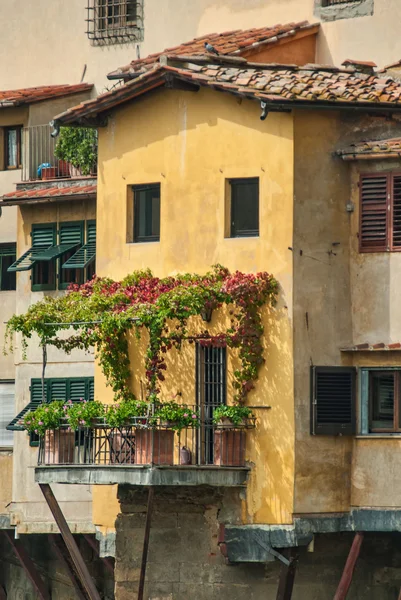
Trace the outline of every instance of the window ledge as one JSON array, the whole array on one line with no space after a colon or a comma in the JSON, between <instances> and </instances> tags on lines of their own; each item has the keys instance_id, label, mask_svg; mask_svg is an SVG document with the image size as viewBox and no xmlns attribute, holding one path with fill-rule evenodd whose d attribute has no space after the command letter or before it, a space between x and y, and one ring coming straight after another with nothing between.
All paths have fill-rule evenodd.
<instances>
[{"instance_id":1,"label":"window ledge","mask_svg":"<svg viewBox=\"0 0 401 600\"><path fill-rule=\"evenodd\" d=\"M315 4L314 15L323 21L333 21L341 19L369 16L373 15L374 9L374 0L362 0L329 6L322 6L322 0L315 0Z\"/></svg>"},{"instance_id":2,"label":"window ledge","mask_svg":"<svg viewBox=\"0 0 401 600\"><path fill-rule=\"evenodd\" d=\"M373 433L356 435L355 438L358 439L394 439L401 440L401 431L400 433L386 434L375 434Z\"/></svg>"}]
</instances>

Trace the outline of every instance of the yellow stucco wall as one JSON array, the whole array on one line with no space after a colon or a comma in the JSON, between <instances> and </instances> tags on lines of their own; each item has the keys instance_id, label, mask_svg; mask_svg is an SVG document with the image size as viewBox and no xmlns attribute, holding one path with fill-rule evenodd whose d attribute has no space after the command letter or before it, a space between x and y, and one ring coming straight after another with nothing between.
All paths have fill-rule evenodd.
<instances>
[{"instance_id":1,"label":"yellow stucco wall","mask_svg":"<svg viewBox=\"0 0 401 600\"><path fill-rule=\"evenodd\" d=\"M294 432L292 356L292 255L288 248L292 242L293 163L293 116L286 114L272 114L262 123L258 104L205 90L196 93L165 90L116 111L100 134L97 222L97 274L118 279L136 269L149 267L158 277L188 271L203 273L216 263L222 263L230 269L254 272L262 269L273 273L280 283L281 289L277 307L264 312L266 362L261 370L256 389L250 394L249 404L270 405L271 410L258 410L258 427L249 437L247 457L254 465L248 486L244 521L258 523L291 523L293 507L293 457ZM260 177L260 237L231 239L224 237L224 190L227 177ZM161 182L161 239L159 243L127 244L127 189L131 184ZM194 402L195 392L194 349L190 346L167 372L166 394L180 389L186 402ZM116 514L107 510L111 492L98 488L94 492L94 520L111 527ZM110 402L113 396L96 370L96 394L102 400ZM140 372L135 372L134 390L138 393ZM228 372L233 368L229 361Z\"/></svg>"}]
</instances>

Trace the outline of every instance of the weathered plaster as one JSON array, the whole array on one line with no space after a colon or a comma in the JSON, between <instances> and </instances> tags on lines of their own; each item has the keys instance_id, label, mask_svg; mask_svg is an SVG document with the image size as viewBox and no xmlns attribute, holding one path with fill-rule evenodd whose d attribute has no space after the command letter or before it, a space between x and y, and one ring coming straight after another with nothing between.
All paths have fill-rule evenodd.
<instances>
[{"instance_id":1,"label":"weathered plaster","mask_svg":"<svg viewBox=\"0 0 401 600\"><path fill-rule=\"evenodd\" d=\"M322 6L322 0L315 0L314 15L323 21L336 21L342 19L349 19L368 16L372 16L374 12L374 0L362 0L347 3L328 6Z\"/></svg>"}]
</instances>

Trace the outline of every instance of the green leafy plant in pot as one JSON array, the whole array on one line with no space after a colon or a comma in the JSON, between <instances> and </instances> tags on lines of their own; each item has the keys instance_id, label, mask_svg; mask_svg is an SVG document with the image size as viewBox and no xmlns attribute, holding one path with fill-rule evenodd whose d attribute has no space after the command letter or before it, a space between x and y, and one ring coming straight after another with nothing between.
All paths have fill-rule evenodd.
<instances>
[{"instance_id":1,"label":"green leafy plant in pot","mask_svg":"<svg viewBox=\"0 0 401 600\"><path fill-rule=\"evenodd\" d=\"M254 418L254 414L250 408L242 405L221 405L214 410L213 416L213 420L214 424L218 426L231 425L237 427L246 425L249 421L249 420Z\"/></svg>"},{"instance_id":2,"label":"green leafy plant in pot","mask_svg":"<svg viewBox=\"0 0 401 600\"><path fill-rule=\"evenodd\" d=\"M134 399L132 399L109 406L106 413L106 421L108 426L119 428L117 427L137 426L146 425L149 421L149 416L150 406L147 402Z\"/></svg>"},{"instance_id":3,"label":"green leafy plant in pot","mask_svg":"<svg viewBox=\"0 0 401 600\"><path fill-rule=\"evenodd\" d=\"M159 422L162 426L179 432L180 431L185 428L195 428L199 427L200 423L199 411L192 409L186 405L182 405L172 402L165 402L167 403L162 403L156 408L155 415Z\"/></svg>"},{"instance_id":4,"label":"green leafy plant in pot","mask_svg":"<svg viewBox=\"0 0 401 600\"><path fill-rule=\"evenodd\" d=\"M88 128L61 127L60 132L54 152L56 157L60 160L68 163L79 170L84 175L89 175L94 169L97 161L98 141L97 133L96 129Z\"/></svg>"},{"instance_id":5,"label":"green leafy plant in pot","mask_svg":"<svg viewBox=\"0 0 401 600\"><path fill-rule=\"evenodd\" d=\"M90 427L104 421L105 411L105 407L101 402L82 400L78 402L72 402L70 399L64 407L67 420L70 427L74 431L82 427Z\"/></svg>"},{"instance_id":6,"label":"green leafy plant in pot","mask_svg":"<svg viewBox=\"0 0 401 600\"><path fill-rule=\"evenodd\" d=\"M26 413L21 424L29 433L33 434L33 433L43 437L46 431L60 428L63 422L63 418L65 417L64 404L62 401L54 401L52 402L39 405L34 411L30 411Z\"/></svg>"}]
</instances>

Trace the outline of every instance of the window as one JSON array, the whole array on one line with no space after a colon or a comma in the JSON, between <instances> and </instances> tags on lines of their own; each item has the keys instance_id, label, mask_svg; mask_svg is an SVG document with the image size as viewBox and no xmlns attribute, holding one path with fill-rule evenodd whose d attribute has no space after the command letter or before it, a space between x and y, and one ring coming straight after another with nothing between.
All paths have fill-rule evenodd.
<instances>
[{"instance_id":1,"label":"window","mask_svg":"<svg viewBox=\"0 0 401 600\"><path fill-rule=\"evenodd\" d=\"M203 346L197 343L197 399L201 414L201 420L204 425L199 432L199 450L201 454L200 459L200 464L213 464L214 458L214 443L213 414L216 407L226 403L226 348Z\"/></svg>"},{"instance_id":2,"label":"window","mask_svg":"<svg viewBox=\"0 0 401 600\"><path fill-rule=\"evenodd\" d=\"M148 184L150 185L133 186L134 204L134 242L154 242L160 240L160 184Z\"/></svg>"},{"instance_id":3,"label":"window","mask_svg":"<svg viewBox=\"0 0 401 600\"><path fill-rule=\"evenodd\" d=\"M12 273L32 269L32 291L53 290L57 287L56 283L58 278L58 289L66 289L72 283L80 284L94 275L94 269L96 246L96 221L75 221L60 223L58 232L56 223L48 224L33 224L32 229L32 247L8 267L7 272Z\"/></svg>"},{"instance_id":4,"label":"window","mask_svg":"<svg viewBox=\"0 0 401 600\"><path fill-rule=\"evenodd\" d=\"M356 429L356 369L351 367L312 367L311 372L311 435L347 435L354 434Z\"/></svg>"},{"instance_id":5,"label":"window","mask_svg":"<svg viewBox=\"0 0 401 600\"><path fill-rule=\"evenodd\" d=\"M361 434L378 433L401 433L400 399L401 391L400 387L401 381L401 369L397 368L360 368L361 386L361 401L360 405L361 417Z\"/></svg>"},{"instance_id":6,"label":"window","mask_svg":"<svg viewBox=\"0 0 401 600\"><path fill-rule=\"evenodd\" d=\"M44 379L44 390L42 387L42 379L39 378L31 379L30 392L30 402L7 425L7 431L22 431L23 429L19 422L29 410L33 410L44 401L49 402L56 400L64 401L71 400L75 402L82 400L94 400L94 377L83 377L81 378L54 378ZM30 437L30 445L34 446L38 445L39 439L34 433Z\"/></svg>"},{"instance_id":7,"label":"window","mask_svg":"<svg viewBox=\"0 0 401 600\"><path fill-rule=\"evenodd\" d=\"M382 174L360 175L360 211L359 244L360 252L372 252L401 251L401 174Z\"/></svg>"},{"instance_id":8,"label":"window","mask_svg":"<svg viewBox=\"0 0 401 600\"><path fill-rule=\"evenodd\" d=\"M14 381L4 380L0 380L0 448L13 447L13 432L6 429L8 424L15 413L15 385Z\"/></svg>"},{"instance_id":9,"label":"window","mask_svg":"<svg viewBox=\"0 0 401 600\"><path fill-rule=\"evenodd\" d=\"M4 127L4 141L5 145L4 152L5 161L4 159L5 169L16 169L21 168L22 161L21 160L22 151L21 150L22 130L22 126Z\"/></svg>"},{"instance_id":10,"label":"window","mask_svg":"<svg viewBox=\"0 0 401 600\"><path fill-rule=\"evenodd\" d=\"M259 235L259 178L248 178L246 179L233 179L229 180L230 192L230 237L250 237Z\"/></svg>"},{"instance_id":11,"label":"window","mask_svg":"<svg viewBox=\"0 0 401 600\"><path fill-rule=\"evenodd\" d=\"M87 20L88 24L87 34L89 38L94 44L117 43L121 43L131 41L140 41L142 37L143 9L143 0L88 0L87 8L88 16Z\"/></svg>"},{"instance_id":12,"label":"window","mask_svg":"<svg viewBox=\"0 0 401 600\"><path fill-rule=\"evenodd\" d=\"M15 262L16 258L16 244L0 244L0 291L8 291L16 289L16 275L12 272L8 272L8 268Z\"/></svg>"},{"instance_id":13,"label":"window","mask_svg":"<svg viewBox=\"0 0 401 600\"><path fill-rule=\"evenodd\" d=\"M373 15L374 9L374 0L315 0L314 15L324 21L331 21L340 19L361 17Z\"/></svg>"}]
</instances>

